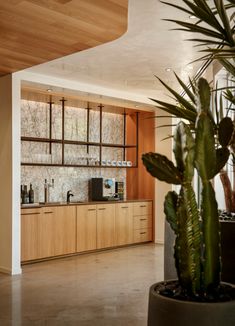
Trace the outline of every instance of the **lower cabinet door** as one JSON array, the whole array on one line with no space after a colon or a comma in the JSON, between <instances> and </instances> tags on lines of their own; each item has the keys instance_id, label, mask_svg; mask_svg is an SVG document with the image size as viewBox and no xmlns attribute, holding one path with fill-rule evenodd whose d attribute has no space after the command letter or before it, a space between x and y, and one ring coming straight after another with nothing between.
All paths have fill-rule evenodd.
<instances>
[{"instance_id":1,"label":"lower cabinet door","mask_svg":"<svg viewBox=\"0 0 235 326\"><path fill-rule=\"evenodd\" d=\"M76 206L62 206L60 207L56 207L56 211L54 225L54 255L62 255L74 253L76 252Z\"/></svg>"},{"instance_id":2,"label":"lower cabinet door","mask_svg":"<svg viewBox=\"0 0 235 326\"><path fill-rule=\"evenodd\" d=\"M77 206L77 234L76 251L79 252L91 250L95 250L97 248L96 233L97 224L96 219L96 205L80 205L82 206Z\"/></svg>"},{"instance_id":3,"label":"lower cabinet door","mask_svg":"<svg viewBox=\"0 0 235 326\"><path fill-rule=\"evenodd\" d=\"M25 261L38 259L39 257L39 243L38 230L40 219L41 212L40 209L23 209L25 210L21 210L21 261Z\"/></svg>"},{"instance_id":4,"label":"lower cabinet door","mask_svg":"<svg viewBox=\"0 0 235 326\"><path fill-rule=\"evenodd\" d=\"M50 257L54 256L55 251L54 248L54 236L55 218L55 214L56 208L54 207L45 207L41 209L41 214L39 223L38 228L38 258L43 258Z\"/></svg>"},{"instance_id":5,"label":"lower cabinet door","mask_svg":"<svg viewBox=\"0 0 235 326\"><path fill-rule=\"evenodd\" d=\"M97 247L98 249L111 247L116 245L115 244L115 204L107 204L103 205L97 205Z\"/></svg>"},{"instance_id":6,"label":"lower cabinet door","mask_svg":"<svg viewBox=\"0 0 235 326\"><path fill-rule=\"evenodd\" d=\"M116 239L116 246L129 244L133 243L133 207L132 203L117 203L115 209L115 219Z\"/></svg>"}]
</instances>

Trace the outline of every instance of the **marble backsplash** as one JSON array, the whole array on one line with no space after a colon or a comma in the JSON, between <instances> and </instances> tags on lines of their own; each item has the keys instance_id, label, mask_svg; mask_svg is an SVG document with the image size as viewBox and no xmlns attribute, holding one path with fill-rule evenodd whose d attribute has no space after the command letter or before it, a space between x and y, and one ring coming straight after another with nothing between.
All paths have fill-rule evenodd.
<instances>
[{"instance_id":1,"label":"marble backsplash","mask_svg":"<svg viewBox=\"0 0 235 326\"><path fill-rule=\"evenodd\" d=\"M93 177L114 178L118 181L126 181L126 169L120 168L73 167L33 166L21 166L21 184L29 185L32 184L34 190L35 202L44 201L44 180L50 183L54 178L54 187L49 190L50 201L66 201L66 194L69 189L74 195L73 200L83 201L88 199L88 180ZM49 138L49 107L47 103L22 100L21 111L21 136ZM70 140L86 141L86 130L87 122L86 109L70 107L65 109L65 139ZM52 144L52 156L49 155L49 145L46 143L26 142L22 142L21 151L22 162L32 162L39 157L40 160L45 157L51 159L50 163L60 164L61 160L61 144ZM123 117L119 114L103 112L103 120L102 139L104 143L108 143L123 144ZM65 164L76 164L78 158L87 155L87 146L69 145L65 145ZM62 134L61 113L61 107L55 104L52 111L52 138L57 139L61 139ZM99 112L91 109L90 116L89 140L93 142L99 142L100 129L99 116ZM121 149L117 148L103 147L102 152L103 159L108 160L122 160L123 154ZM99 155L98 147L90 146L90 156L95 157Z\"/></svg>"},{"instance_id":2,"label":"marble backsplash","mask_svg":"<svg viewBox=\"0 0 235 326\"><path fill-rule=\"evenodd\" d=\"M22 166L21 171L21 183L27 185L28 189L31 182L34 190L35 202L44 202L44 180L47 179L47 182L51 183L51 180L54 179L54 188L50 188L49 201L66 201L66 195L68 190L71 190L74 195L73 200L82 201L88 200L88 182L90 178L94 177L113 178L117 181L126 181L126 169L110 168L89 168L55 167L45 167L41 166L37 167L33 166Z\"/></svg>"}]
</instances>

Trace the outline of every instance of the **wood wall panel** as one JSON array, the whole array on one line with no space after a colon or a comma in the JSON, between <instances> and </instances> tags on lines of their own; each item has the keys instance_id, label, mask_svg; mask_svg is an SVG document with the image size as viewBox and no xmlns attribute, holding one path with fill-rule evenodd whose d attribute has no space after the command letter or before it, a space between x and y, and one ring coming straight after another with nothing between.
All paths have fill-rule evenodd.
<instances>
[{"instance_id":1,"label":"wood wall panel","mask_svg":"<svg viewBox=\"0 0 235 326\"><path fill-rule=\"evenodd\" d=\"M142 162L141 158L142 154L147 152L154 151L155 147L155 128L154 113L139 112L138 137L138 168L135 168L127 170L127 199L154 199L154 179L146 170ZM134 116L129 115L131 116L127 116L127 143L132 143L135 139L135 128L136 124ZM134 153L129 153L131 154L126 156L128 160L134 160Z\"/></svg>"},{"instance_id":2,"label":"wood wall panel","mask_svg":"<svg viewBox=\"0 0 235 326\"><path fill-rule=\"evenodd\" d=\"M115 1L111 0L12 0L0 2L0 23L1 33L0 56L0 75L17 71L67 55L87 49L113 40L124 34L127 29L127 12L128 0Z\"/></svg>"}]
</instances>

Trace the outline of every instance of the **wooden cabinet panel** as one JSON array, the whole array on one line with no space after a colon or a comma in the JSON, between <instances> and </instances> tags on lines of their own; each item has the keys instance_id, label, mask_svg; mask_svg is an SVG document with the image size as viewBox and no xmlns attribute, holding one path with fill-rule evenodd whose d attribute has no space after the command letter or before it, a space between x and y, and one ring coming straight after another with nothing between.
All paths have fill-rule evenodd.
<instances>
[{"instance_id":1,"label":"wooden cabinet panel","mask_svg":"<svg viewBox=\"0 0 235 326\"><path fill-rule=\"evenodd\" d=\"M119 203L115 205L115 221L116 245L122 245L129 244L133 242L133 208L132 203Z\"/></svg>"},{"instance_id":2,"label":"wooden cabinet panel","mask_svg":"<svg viewBox=\"0 0 235 326\"><path fill-rule=\"evenodd\" d=\"M38 233L38 228L40 220L40 209L27 209L23 210L22 208L21 213L21 260L24 261L37 259L39 258L38 247L38 240L39 242Z\"/></svg>"},{"instance_id":3,"label":"wooden cabinet panel","mask_svg":"<svg viewBox=\"0 0 235 326\"><path fill-rule=\"evenodd\" d=\"M115 246L115 204L106 204L102 205L97 205L97 249L105 248Z\"/></svg>"},{"instance_id":4,"label":"wooden cabinet panel","mask_svg":"<svg viewBox=\"0 0 235 326\"><path fill-rule=\"evenodd\" d=\"M41 209L41 213L40 220L38 228L38 235L39 239L38 242L38 246L39 258L44 258L54 256L54 230L55 214L56 208L54 207L46 207Z\"/></svg>"},{"instance_id":5,"label":"wooden cabinet panel","mask_svg":"<svg viewBox=\"0 0 235 326\"><path fill-rule=\"evenodd\" d=\"M133 203L133 214L134 216L141 215L152 215L152 202L136 202L138 203Z\"/></svg>"},{"instance_id":6,"label":"wooden cabinet panel","mask_svg":"<svg viewBox=\"0 0 235 326\"><path fill-rule=\"evenodd\" d=\"M137 215L139 216L134 216L133 221L134 226L133 224L134 230L136 230L146 228L152 228L152 216L150 215Z\"/></svg>"},{"instance_id":7,"label":"wooden cabinet panel","mask_svg":"<svg viewBox=\"0 0 235 326\"><path fill-rule=\"evenodd\" d=\"M76 206L63 206L61 207L56 207L56 212L54 220L54 255L61 255L75 253L76 241Z\"/></svg>"},{"instance_id":8,"label":"wooden cabinet panel","mask_svg":"<svg viewBox=\"0 0 235 326\"><path fill-rule=\"evenodd\" d=\"M81 205L77 207L77 246L76 251L79 252L96 249L96 231L97 226L96 219L96 205Z\"/></svg>"},{"instance_id":9,"label":"wooden cabinet panel","mask_svg":"<svg viewBox=\"0 0 235 326\"><path fill-rule=\"evenodd\" d=\"M134 230L134 243L144 242L151 241L152 241L152 229L141 229L139 230Z\"/></svg>"}]
</instances>

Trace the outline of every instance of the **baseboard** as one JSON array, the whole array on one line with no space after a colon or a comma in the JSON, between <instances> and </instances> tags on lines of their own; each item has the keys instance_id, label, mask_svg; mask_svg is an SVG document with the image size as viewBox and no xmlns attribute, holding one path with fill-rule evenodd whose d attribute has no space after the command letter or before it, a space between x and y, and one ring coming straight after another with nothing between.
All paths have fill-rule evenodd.
<instances>
[{"instance_id":1,"label":"baseboard","mask_svg":"<svg viewBox=\"0 0 235 326\"><path fill-rule=\"evenodd\" d=\"M164 244L164 241L161 239L156 239L155 242L157 244Z\"/></svg>"},{"instance_id":2,"label":"baseboard","mask_svg":"<svg viewBox=\"0 0 235 326\"><path fill-rule=\"evenodd\" d=\"M22 269L20 268L16 270L12 271L13 270L2 266L0 266L0 272L3 273L11 275L17 275L22 274Z\"/></svg>"}]
</instances>

